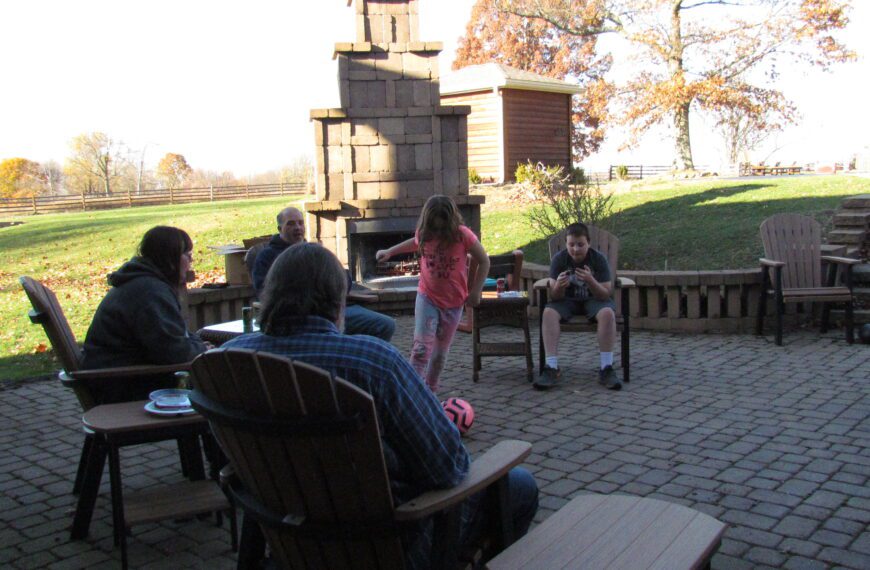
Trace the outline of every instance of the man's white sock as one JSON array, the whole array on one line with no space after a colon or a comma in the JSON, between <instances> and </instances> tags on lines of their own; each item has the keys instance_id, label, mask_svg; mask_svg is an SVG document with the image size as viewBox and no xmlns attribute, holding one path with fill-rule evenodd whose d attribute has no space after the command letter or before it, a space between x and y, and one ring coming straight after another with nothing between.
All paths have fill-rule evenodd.
<instances>
[{"instance_id":1,"label":"man's white sock","mask_svg":"<svg viewBox=\"0 0 870 570\"><path fill-rule=\"evenodd\" d=\"M558 369L558 357L556 356L546 356L546 366L551 368Z\"/></svg>"},{"instance_id":2,"label":"man's white sock","mask_svg":"<svg viewBox=\"0 0 870 570\"><path fill-rule=\"evenodd\" d=\"M613 352L600 352L600 356L601 370L608 366L612 366L613 362Z\"/></svg>"}]
</instances>

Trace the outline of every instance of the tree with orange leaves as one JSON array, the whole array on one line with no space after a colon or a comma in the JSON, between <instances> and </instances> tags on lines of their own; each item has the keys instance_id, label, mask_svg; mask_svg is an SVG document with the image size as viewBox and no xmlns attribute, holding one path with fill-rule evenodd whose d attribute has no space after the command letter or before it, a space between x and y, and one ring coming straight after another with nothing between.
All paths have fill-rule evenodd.
<instances>
[{"instance_id":1,"label":"tree with orange leaves","mask_svg":"<svg viewBox=\"0 0 870 570\"><path fill-rule=\"evenodd\" d=\"M583 37L596 37L606 33L619 34L638 48L641 71L620 87L619 94L623 109L620 120L632 127L632 143L652 126L669 122L674 130L676 168L689 170L694 168L689 130L690 111L695 108L721 115L735 112L763 128L777 124L766 122L762 114L772 112L786 118L792 116L788 100L767 85L777 78L776 64L803 63L827 69L834 63L852 60L855 56L834 35L848 24L849 0L496 0L499 10L504 13L545 22L562 33ZM759 90L766 91L768 96L759 99Z\"/></svg>"},{"instance_id":2,"label":"tree with orange leaves","mask_svg":"<svg viewBox=\"0 0 870 570\"><path fill-rule=\"evenodd\" d=\"M602 78L610 66L610 57L595 55L595 37L585 37L564 33L543 21L520 17L498 11L497 0L478 0L473 7L465 37L461 38L453 65L454 69L482 63L496 62L549 77L577 81L584 91L580 96L573 97L573 113L572 144L574 159L578 161L598 150L604 138L604 123L610 87Z\"/></svg>"}]
</instances>

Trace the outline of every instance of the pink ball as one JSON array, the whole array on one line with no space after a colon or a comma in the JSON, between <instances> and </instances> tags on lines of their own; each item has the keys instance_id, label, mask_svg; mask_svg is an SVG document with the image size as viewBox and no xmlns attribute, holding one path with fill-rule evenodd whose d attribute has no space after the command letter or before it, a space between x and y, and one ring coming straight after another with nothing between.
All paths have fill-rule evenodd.
<instances>
[{"instance_id":1,"label":"pink ball","mask_svg":"<svg viewBox=\"0 0 870 570\"><path fill-rule=\"evenodd\" d=\"M460 398L449 398L441 404L447 416L457 427L462 435L466 434L473 424L474 418L474 410L470 403Z\"/></svg>"}]
</instances>

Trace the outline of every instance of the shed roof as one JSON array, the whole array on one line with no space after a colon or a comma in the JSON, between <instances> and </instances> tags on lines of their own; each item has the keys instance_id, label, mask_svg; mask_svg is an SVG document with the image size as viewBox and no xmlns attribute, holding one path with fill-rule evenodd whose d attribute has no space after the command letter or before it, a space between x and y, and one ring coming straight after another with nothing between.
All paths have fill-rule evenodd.
<instances>
[{"instance_id":1,"label":"shed roof","mask_svg":"<svg viewBox=\"0 0 870 570\"><path fill-rule=\"evenodd\" d=\"M518 69L501 63L488 63L470 66L442 75L440 82L440 94L454 94L485 90L499 87L528 90L572 94L580 94L581 88L575 83L561 80Z\"/></svg>"}]
</instances>

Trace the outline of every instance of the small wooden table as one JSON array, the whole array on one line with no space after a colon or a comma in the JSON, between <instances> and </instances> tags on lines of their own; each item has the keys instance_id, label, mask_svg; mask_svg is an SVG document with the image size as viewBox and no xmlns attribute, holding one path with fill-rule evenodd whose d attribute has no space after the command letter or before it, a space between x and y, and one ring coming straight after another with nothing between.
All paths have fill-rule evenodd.
<instances>
[{"instance_id":1,"label":"small wooden table","mask_svg":"<svg viewBox=\"0 0 870 570\"><path fill-rule=\"evenodd\" d=\"M235 536L235 518L229 502L215 481L206 480L200 453L188 459L196 462L191 467L194 479L141 492L124 499L121 476L119 448L129 445L210 434L208 422L197 413L176 416L160 417L149 414L144 409L147 400L95 406L83 415L84 428L94 431L95 439L91 456L104 457L108 452L115 544L121 547L122 568L127 568L126 530L137 524L172 518L181 518L203 513L229 511L233 535ZM80 495L80 504L86 494L98 491L100 474L91 469ZM74 527L79 524L77 511Z\"/></svg>"},{"instance_id":2,"label":"small wooden table","mask_svg":"<svg viewBox=\"0 0 870 570\"><path fill-rule=\"evenodd\" d=\"M197 335L204 341L209 342L217 346L219 346L226 342L243 334L243 320L238 320L205 326L197 331ZM254 333L259 331L258 324L252 323Z\"/></svg>"},{"instance_id":3,"label":"small wooden table","mask_svg":"<svg viewBox=\"0 0 870 570\"><path fill-rule=\"evenodd\" d=\"M471 308L471 324L473 356L473 381L477 383L482 365L482 357L497 356L525 356L527 368L527 378L530 383L533 379L532 360L528 315L529 300L526 291L516 296L499 296L495 291L484 291L479 306ZM518 342L482 342L480 330L487 327L501 325L519 328L523 333L523 340Z\"/></svg>"},{"instance_id":4,"label":"small wooden table","mask_svg":"<svg viewBox=\"0 0 870 570\"><path fill-rule=\"evenodd\" d=\"M577 497L488 563L489 569L535 569L568 568L624 570L654 569L672 570L704 568L719 547L726 525L710 516L684 506L659 500L632 496L591 494Z\"/></svg>"}]
</instances>

